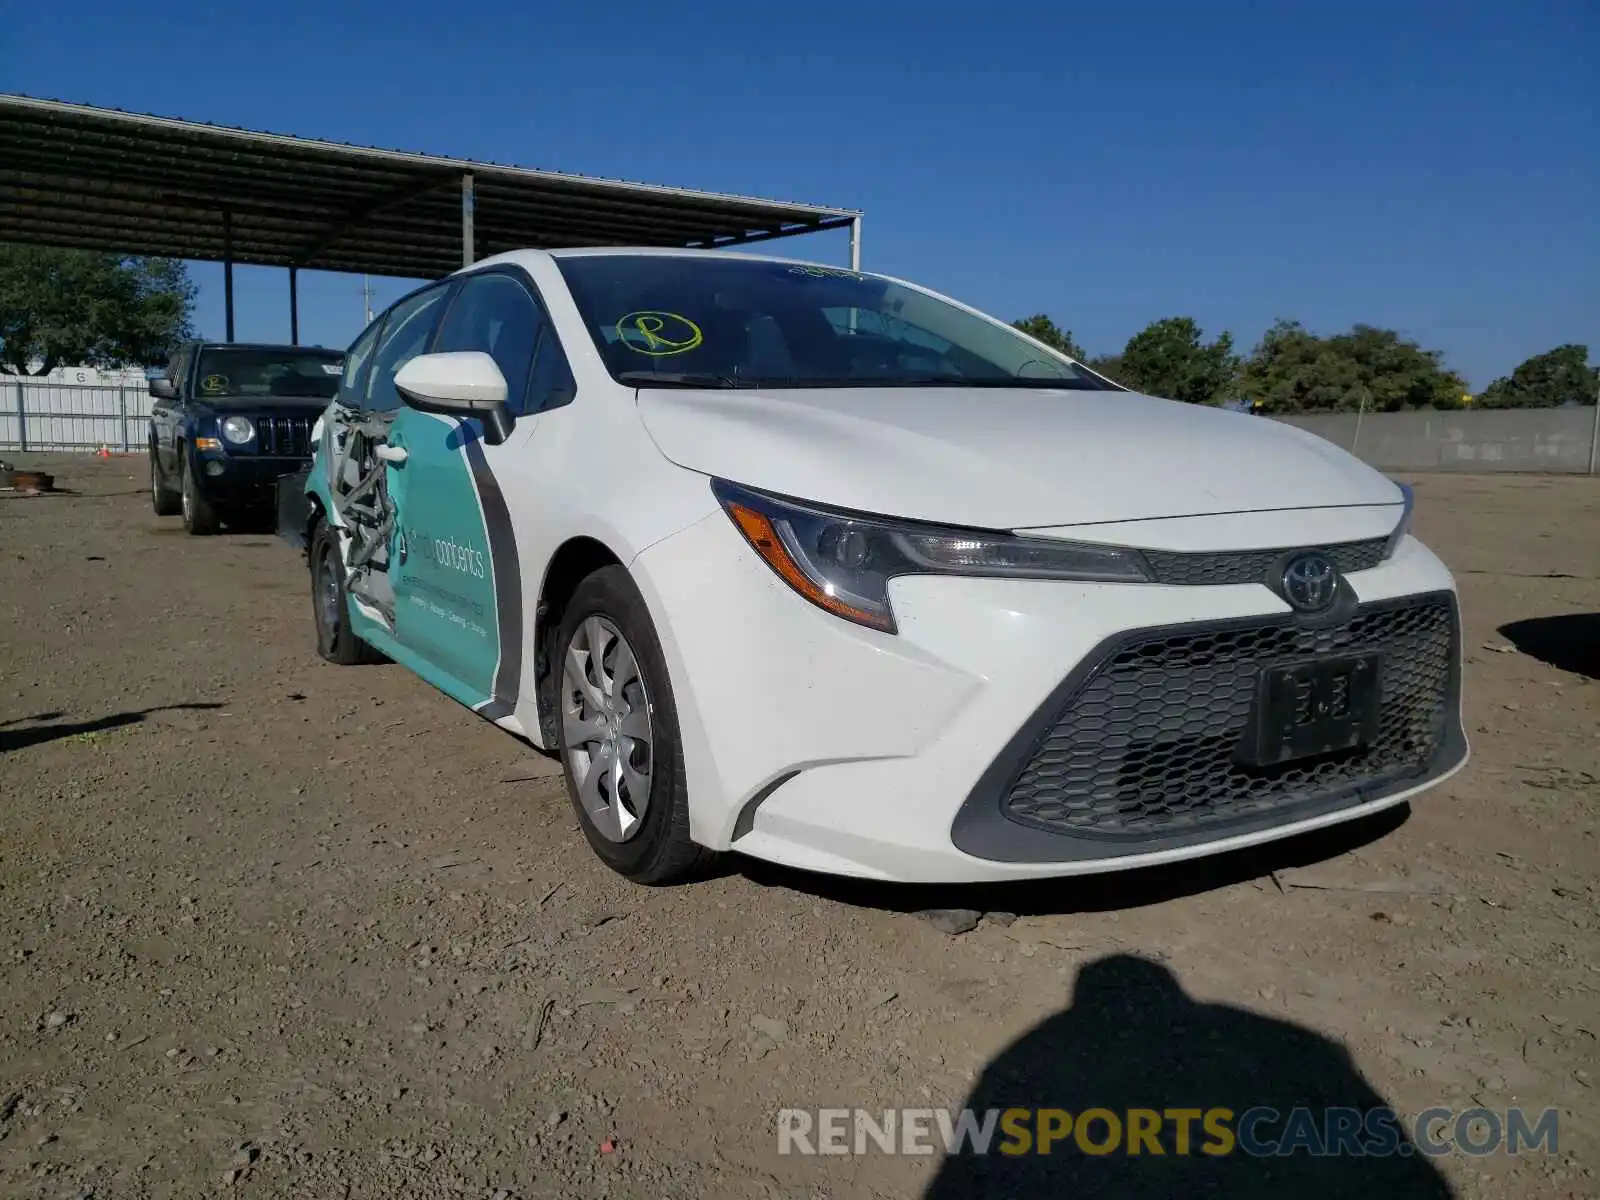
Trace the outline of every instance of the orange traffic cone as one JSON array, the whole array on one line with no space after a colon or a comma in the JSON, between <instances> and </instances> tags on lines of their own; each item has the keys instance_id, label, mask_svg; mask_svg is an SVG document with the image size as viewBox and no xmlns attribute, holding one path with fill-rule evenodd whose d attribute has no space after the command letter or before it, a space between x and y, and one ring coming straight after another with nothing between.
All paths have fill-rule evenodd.
<instances>
[{"instance_id":1,"label":"orange traffic cone","mask_svg":"<svg viewBox=\"0 0 1600 1200\"><path fill-rule=\"evenodd\" d=\"M94 453L97 458L108 459L111 457L111 453L106 445L103 443L99 450Z\"/></svg>"}]
</instances>

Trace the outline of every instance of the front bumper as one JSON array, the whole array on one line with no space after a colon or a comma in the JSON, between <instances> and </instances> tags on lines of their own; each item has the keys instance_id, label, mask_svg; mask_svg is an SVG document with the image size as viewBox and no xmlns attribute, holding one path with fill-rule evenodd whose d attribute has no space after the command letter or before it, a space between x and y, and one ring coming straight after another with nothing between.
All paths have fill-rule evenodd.
<instances>
[{"instance_id":1,"label":"front bumper","mask_svg":"<svg viewBox=\"0 0 1600 1200\"><path fill-rule=\"evenodd\" d=\"M191 468L200 491L208 501L219 506L272 508L276 503L276 491L279 478L293 473L307 465L309 458L239 454L221 452L195 452L192 457Z\"/></svg>"},{"instance_id":2,"label":"front bumper","mask_svg":"<svg viewBox=\"0 0 1600 1200\"><path fill-rule=\"evenodd\" d=\"M1109 837L1024 821L1004 800L1021 767L1061 712L1063 701L1110 647L1141 631L1288 621L1289 607L1261 584L1193 587L908 577L891 584L899 635L886 635L841 621L798 598L759 561L720 512L642 553L631 568L652 609L672 679L685 755L692 831L696 841L805 869L902 881L955 882L1067 875L1152 865L1237 848L1348 820L1395 804L1457 770L1467 755L1459 720L1459 639L1454 632L1448 649L1451 681L1439 746L1426 765L1239 817ZM1438 558L1409 537L1386 563L1346 576L1361 606L1442 592L1455 630L1453 582Z\"/></svg>"},{"instance_id":3,"label":"front bumper","mask_svg":"<svg viewBox=\"0 0 1600 1200\"><path fill-rule=\"evenodd\" d=\"M1455 595L1440 591L1361 604L1335 621L1312 625L1290 616L1192 622L1114 635L1076 666L992 762L957 814L951 836L958 847L983 859L1041 862L1172 851L1343 811L1424 784L1458 766L1466 751L1458 716L1461 652ZM1252 732L1261 671L1269 665L1378 655L1376 722L1362 746L1264 767L1240 761L1241 742Z\"/></svg>"}]
</instances>

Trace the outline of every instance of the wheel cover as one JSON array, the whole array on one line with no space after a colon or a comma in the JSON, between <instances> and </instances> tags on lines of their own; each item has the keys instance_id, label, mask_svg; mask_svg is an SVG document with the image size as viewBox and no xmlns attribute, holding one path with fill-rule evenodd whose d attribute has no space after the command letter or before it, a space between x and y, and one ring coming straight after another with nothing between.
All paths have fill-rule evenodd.
<instances>
[{"instance_id":1,"label":"wheel cover","mask_svg":"<svg viewBox=\"0 0 1600 1200\"><path fill-rule=\"evenodd\" d=\"M639 833L648 809L654 757L650 699L634 653L616 625L605 616L593 615L584 620L574 631L564 654L562 704L564 754L577 792L578 801L593 827L607 840L622 843Z\"/></svg>"},{"instance_id":2,"label":"wheel cover","mask_svg":"<svg viewBox=\"0 0 1600 1200\"><path fill-rule=\"evenodd\" d=\"M338 580L331 561L334 551L331 546L325 546L319 558L314 597L318 619L330 637L336 635L340 626L339 593Z\"/></svg>"}]
</instances>

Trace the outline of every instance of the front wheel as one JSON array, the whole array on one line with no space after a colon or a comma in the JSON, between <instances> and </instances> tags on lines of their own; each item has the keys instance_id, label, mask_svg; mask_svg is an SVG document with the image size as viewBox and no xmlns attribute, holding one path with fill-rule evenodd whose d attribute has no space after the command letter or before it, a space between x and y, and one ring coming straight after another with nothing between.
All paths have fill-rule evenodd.
<instances>
[{"instance_id":1,"label":"front wheel","mask_svg":"<svg viewBox=\"0 0 1600 1200\"><path fill-rule=\"evenodd\" d=\"M318 652L322 658L339 665L356 665L381 661L381 655L356 635L350 627L347 582L337 543L337 533L325 522L319 522L310 545L311 590Z\"/></svg>"},{"instance_id":2,"label":"front wheel","mask_svg":"<svg viewBox=\"0 0 1600 1200\"><path fill-rule=\"evenodd\" d=\"M596 855L620 875L645 884L677 882L700 871L713 854L690 840L686 780L674 701L659 641L641 596L625 570L615 565L596 572L581 582L566 610L556 641L560 652L559 707L560 747L568 793L585 835Z\"/></svg>"},{"instance_id":3,"label":"front wheel","mask_svg":"<svg viewBox=\"0 0 1600 1200\"><path fill-rule=\"evenodd\" d=\"M213 534L220 528L220 519L215 508L201 493L187 454L183 453L180 458L181 484L181 512L185 529L192 535L201 536Z\"/></svg>"}]
</instances>

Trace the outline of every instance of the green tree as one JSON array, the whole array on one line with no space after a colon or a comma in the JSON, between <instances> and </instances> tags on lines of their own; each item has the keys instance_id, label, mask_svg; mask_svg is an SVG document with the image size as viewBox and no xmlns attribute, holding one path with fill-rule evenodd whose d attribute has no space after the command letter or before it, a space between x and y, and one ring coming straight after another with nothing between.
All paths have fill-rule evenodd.
<instances>
[{"instance_id":1,"label":"green tree","mask_svg":"<svg viewBox=\"0 0 1600 1200\"><path fill-rule=\"evenodd\" d=\"M1241 368L1240 389L1254 406L1269 412L1388 411L1407 409L1460 407L1466 386L1461 377L1444 367L1439 352L1427 351L1393 331L1359 324L1347 333L1323 338L1309 332L1297 322L1281 320L1274 324Z\"/></svg>"},{"instance_id":2,"label":"green tree","mask_svg":"<svg viewBox=\"0 0 1600 1200\"><path fill-rule=\"evenodd\" d=\"M1186 316L1155 321L1128 341L1112 378L1137 391L1191 403L1218 404L1228 397L1238 374L1238 360L1233 351L1231 335L1225 331L1207 345L1198 324Z\"/></svg>"},{"instance_id":3,"label":"green tree","mask_svg":"<svg viewBox=\"0 0 1600 1200\"><path fill-rule=\"evenodd\" d=\"M1269 412L1333 411L1359 404L1359 373L1353 362L1337 353L1328 340L1313 335L1295 321L1279 320L1270 328L1241 368L1240 389L1253 406Z\"/></svg>"},{"instance_id":4,"label":"green tree","mask_svg":"<svg viewBox=\"0 0 1600 1200\"><path fill-rule=\"evenodd\" d=\"M1086 365L1096 372L1116 382L1122 382L1123 367L1121 355L1115 354L1097 356L1086 361Z\"/></svg>"},{"instance_id":5,"label":"green tree","mask_svg":"<svg viewBox=\"0 0 1600 1200\"><path fill-rule=\"evenodd\" d=\"M1086 361L1085 352L1077 345L1070 331L1060 329L1049 316L1042 313L1013 322L1015 328L1076 360Z\"/></svg>"},{"instance_id":6,"label":"green tree","mask_svg":"<svg viewBox=\"0 0 1600 1200\"><path fill-rule=\"evenodd\" d=\"M1510 376L1495 379L1475 402L1475 406L1487 408L1539 408L1594 404L1600 387L1600 369L1589 366L1587 345L1567 344L1528 359L1516 368Z\"/></svg>"},{"instance_id":7,"label":"green tree","mask_svg":"<svg viewBox=\"0 0 1600 1200\"><path fill-rule=\"evenodd\" d=\"M58 365L122 366L151 364L164 360L176 344L193 335L191 321L196 290L182 261L160 258L131 258L115 254L19 245L0 245L0 369L13 375L46 374Z\"/></svg>"}]
</instances>

